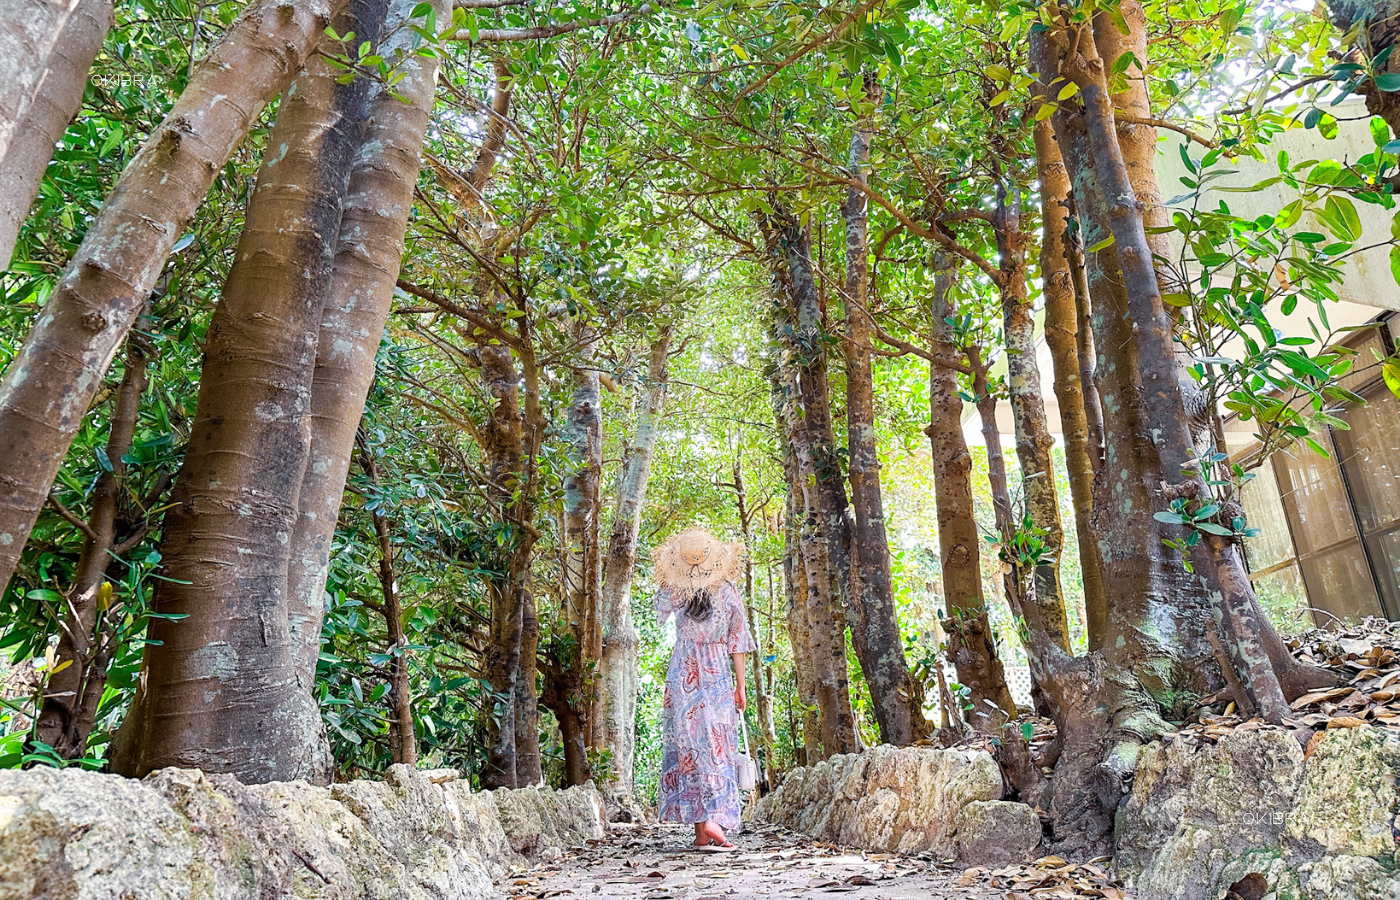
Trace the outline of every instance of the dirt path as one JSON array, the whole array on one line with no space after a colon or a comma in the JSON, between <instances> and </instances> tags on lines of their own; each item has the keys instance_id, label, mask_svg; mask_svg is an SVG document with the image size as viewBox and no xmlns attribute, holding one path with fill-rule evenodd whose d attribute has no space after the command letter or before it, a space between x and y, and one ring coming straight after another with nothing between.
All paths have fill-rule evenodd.
<instances>
[{"instance_id":1,"label":"dirt path","mask_svg":"<svg viewBox=\"0 0 1400 900\"><path fill-rule=\"evenodd\" d=\"M775 826L759 826L732 837L740 849L730 854L701 854L687 849L694 836L689 826L623 826L606 840L498 882L501 897L516 900L635 898L642 900L727 900L731 898L770 897L791 900L820 900L837 897L872 900L1019 900L1034 888L1036 898L1128 898L1091 872L1086 880L1082 867L1019 866L993 871L940 865L932 860L855 851L817 842Z\"/></svg>"}]
</instances>

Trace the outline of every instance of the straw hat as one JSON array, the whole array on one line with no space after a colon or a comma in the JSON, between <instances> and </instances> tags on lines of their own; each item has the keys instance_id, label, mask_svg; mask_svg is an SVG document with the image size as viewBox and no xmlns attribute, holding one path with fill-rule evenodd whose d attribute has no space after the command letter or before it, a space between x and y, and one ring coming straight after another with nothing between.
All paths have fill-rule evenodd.
<instances>
[{"instance_id":1,"label":"straw hat","mask_svg":"<svg viewBox=\"0 0 1400 900\"><path fill-rule=\"evenodd\" d=\"M743 544L720 541L701 528L690 528L673 535L655 549L652 554L655 578L661 587L675 594L690 595L702 589L712 589L727 581L735 581L746 556Z\"/></svg>"}]
</instances>

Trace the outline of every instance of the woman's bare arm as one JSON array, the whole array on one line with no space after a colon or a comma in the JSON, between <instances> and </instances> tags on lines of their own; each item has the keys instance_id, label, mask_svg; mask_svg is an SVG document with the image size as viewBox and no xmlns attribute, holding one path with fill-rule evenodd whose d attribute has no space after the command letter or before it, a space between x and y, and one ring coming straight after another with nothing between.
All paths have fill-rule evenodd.
<instances>
[{"instance_id":1,"label":"woman's bare arm","mask_svg":"<svg viewBox=\"0 0 1400 900\"><path fill-rule=\"evenodd\" d=\"M732 653L732 658L736 676L735 702L737 710L742 711L746 709L745 674L746 653Z\"/></svg>"}]
</instances>

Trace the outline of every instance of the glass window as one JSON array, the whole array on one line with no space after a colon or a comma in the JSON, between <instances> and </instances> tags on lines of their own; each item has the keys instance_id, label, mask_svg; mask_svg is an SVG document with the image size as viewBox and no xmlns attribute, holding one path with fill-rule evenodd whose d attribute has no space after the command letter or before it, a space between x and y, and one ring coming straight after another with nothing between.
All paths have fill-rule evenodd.
<instances>
[{"instance_id":1,"label":"glass window","mask_svg":"<svg viewBox=\"0 0 1400 900\"><path fill-rule=\"evenodd\" d=\"M1246 483L1241 490L1241 500L1249 527L1260 532L1246 541L1246 554L1251 572L1260 572L1294 558L1295 552L1271 460L1265 461L1255 472L1256 477Z\"/></svg>"},{"instance_id":2,"label":"glass window","mask_svg":"<svg viewBox=\"0 0 1400 900\"><path fill-rule=\"evenodd\" d=\"M1297 563L1290 563L1267 574L1254 578L1253 582L1259 600L1271 621L1283 632L1293 634L1312 626L1317 622L1327 623L1327 616L1320 614L1314 617L1311 613L1308 595Z\"/></svg>"},{"instance_id":3,"label":"glass window","mask_svg":"<svg viewBox=\"0 0 1400 900\"><path fill-rule=\"evenodd\" d=\"M1381 383L1362 393L1368 405L1348 409L1344 417L1352 428L1335 432L1335 443L1351 488L1356 514L1375 572L1381 583L1383 599L1391 618L1400 618L1400 401Z\"/></svg>"},{"instance_id":4,"label":"glass window","mask_svg":"<svg viewBox=\"0 0 1400 900\"><path fill-rule=\"evenodd\" d=\"M1302 573L1312 605L1340 618L1353 620L1365 616L1383 615L1352 510L1350 498L1334 453L1332 458L1325 458L1300 443L1273 456L1280 494L1292 528L1292 535L1298 551Z\"/></svg>"}]
</instances>

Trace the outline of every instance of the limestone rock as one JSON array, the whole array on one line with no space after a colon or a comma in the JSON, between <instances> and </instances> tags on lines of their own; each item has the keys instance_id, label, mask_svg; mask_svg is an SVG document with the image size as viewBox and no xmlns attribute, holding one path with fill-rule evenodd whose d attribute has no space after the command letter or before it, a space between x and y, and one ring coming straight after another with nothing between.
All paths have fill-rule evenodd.
<instances>
[{"instance_id":1,"label":"limestone rock","mask_svg":"<svg viewBox=\"0 0 1400 900\"><path fill-rule=\"evenodd\" d=\"M1398 813L1396 784L1400 771L1400 742L1369 726L1320 733L1308 757L1292 736L1276 729L1228 734L1215 745L1192 748L1180 743L1147 745L1140 754L1132 791L1116 818L1116 869L1131 885L1138 900L1215 900L1234 882L1253 872L1264 876L1273 897L1342 900L1400 898L1393 827Z\"/></svg>"},{"instance_id":2,"label":"limestone rock","mask_svg":"<svg viewBox=\"0 0 1400 900\"><path fill-rule=\"evenodd\" d=\"M1026 861L1041 842L1042 834L1040 819L1033 809L1022 803L994 800L990 801L973 801L962 808L955 817L956 837L960 860L966 864L997 867Z\"/></svg>"},{"instance_id":3,"label":"limestone rock","mask_svg":"<svg viewBox=\"0 0 1400 900\"><path fill-rule=\"evenodd\" d=\"M999 800L1004 790L996 761L985 752L882 745L860 754L836 755L813 766L792 771L775 791L760 800L756 815L760 820L782 824L818 839L884 852L914 853L928 851L948 858L956 854L954 819L962 808L974 801Z\"/></svg>"},{"instance_id":4,"label":"limestone rock","mask_svg":"<svg viewBox=\"0 0 1400 900\"><path fill-rule=\"evenodd\" d=\"M192 870L199 849L196 837L188 830L186 821L149 787L141 783L87 772L36 769L0 771L0 899L11 900L86 898L119 898L128 887L143 885L142 897L151 900L182 900L193 895Z\"/></svg>"},{"instance_id":5,"label":"limestone rock","mask_svg":"<svg viewBox=\"0 0 1400 900\"><path fill-rule=\"evenodd\" d=\"M395 765L384 782L354 782L327 788L296 782L246 786L227 776L208 776L196 770L165 769L139 781L77 770L0 771L0 900L244 900L251 897L290 897L326 900L483 900L494 895L492 880L537 851L554 852L603 835L602 800L590 785L561 792L530 790L475 793L451 771L421 772ZM530 832L516 837L503 828L501 810L529 809Z\"/></svg>"},{"instance_id":6,"label":"limestone rock","mask_svg":"<svg viewBox=\"0 0 1400 900\"><path fill-rule=\"evenodd\" d=\"M605 811L602 798L590 781L585 785L558 791L545 787L535 787L513 790L497 789L493 794L500 822L514 852L526 857L548 859L556 858L567 848L584 846L589 839L602 839L605 835Z\"/></svg>"}]
</instances>

